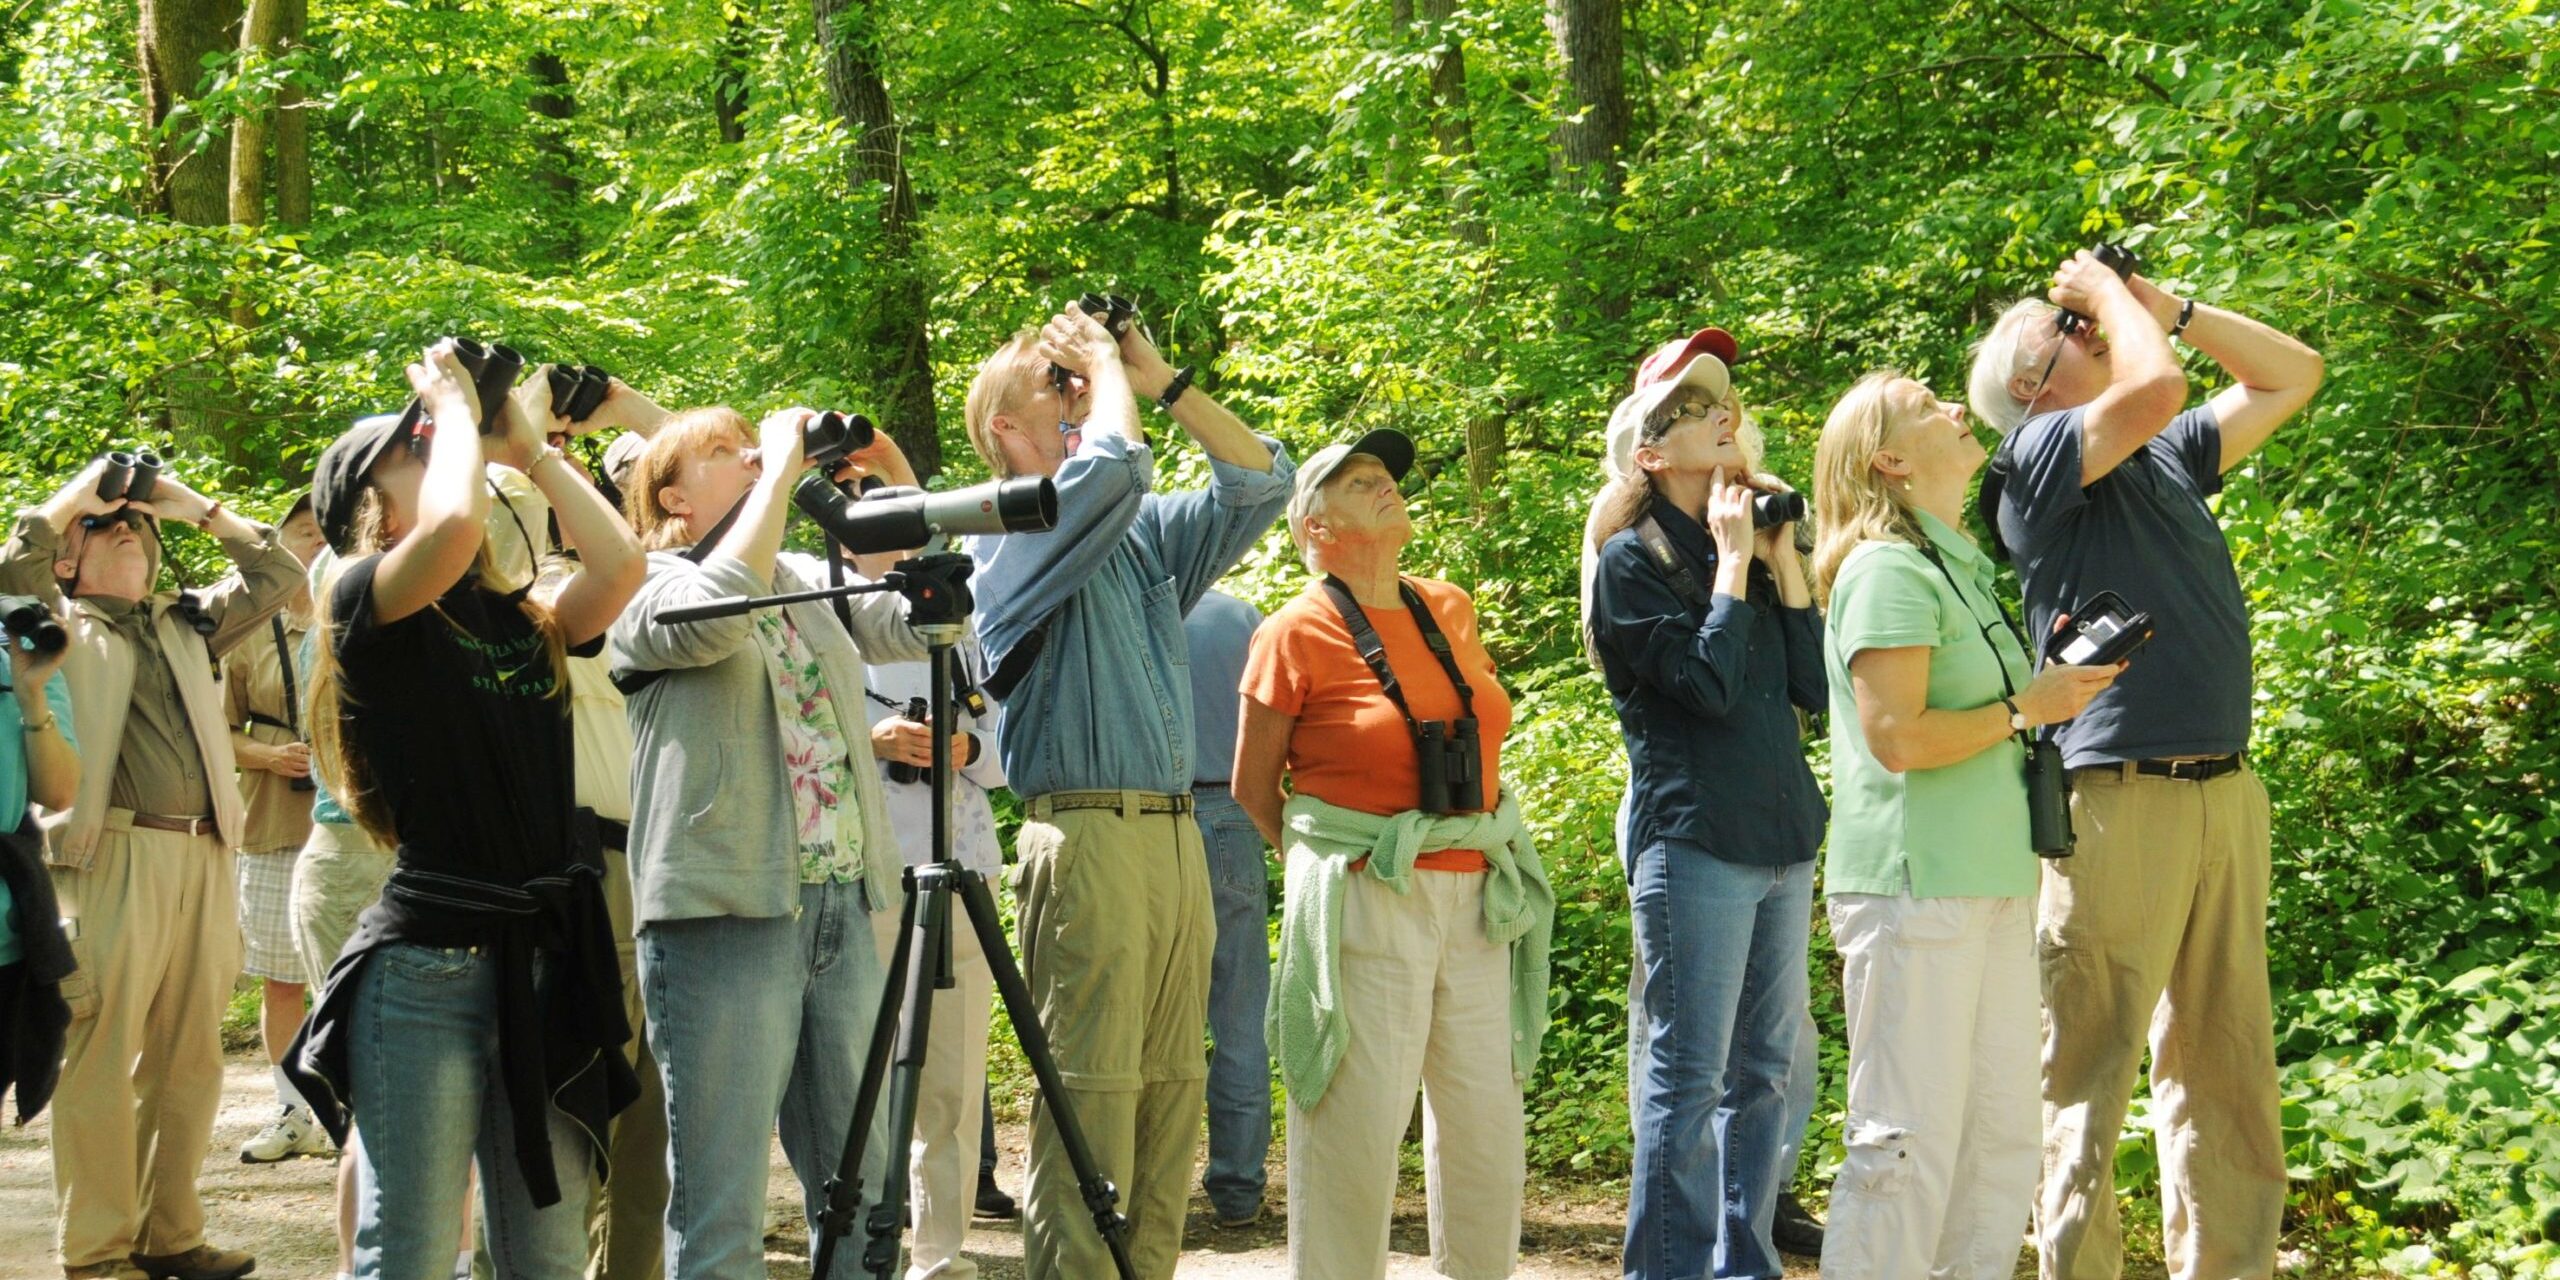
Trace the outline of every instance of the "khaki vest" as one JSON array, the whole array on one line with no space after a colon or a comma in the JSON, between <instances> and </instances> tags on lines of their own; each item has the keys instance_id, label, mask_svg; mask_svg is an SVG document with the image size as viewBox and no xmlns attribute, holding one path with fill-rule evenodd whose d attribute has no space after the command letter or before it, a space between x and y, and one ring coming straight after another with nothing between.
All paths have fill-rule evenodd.
<instances>
[{"instance_id":1,"label":"khaki vest","mask_svg":"<svg viewBox=\"0 0 2560 1280\"><path fill-rule=\"evenodd\" d=\"M137 661L132 647L93 604L74 600L69 610L70 643L63 670L71 698L82 772L75 805L69 812L36 810L48 838L47 861L63 867L87 869L107 820L111 787L131 706ZM213 796L216 835L226 849L235 848L245 829L244 808L236 786L227 785L237 768L225 707L204 641L175 612L175 597L162 594L147 602L153 627L171 667Z\"/></svg>"}]
</instances>

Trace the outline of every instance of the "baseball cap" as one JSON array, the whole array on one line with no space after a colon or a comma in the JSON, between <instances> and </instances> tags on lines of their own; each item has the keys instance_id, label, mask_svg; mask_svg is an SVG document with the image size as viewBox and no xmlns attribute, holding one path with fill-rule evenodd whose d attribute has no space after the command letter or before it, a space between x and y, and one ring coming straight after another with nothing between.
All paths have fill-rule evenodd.
<instances>
[{"instance_id":1,"label":"baseball cap","mask_svg":"<svg viewBox=\"0 0 2560 1280\"><path fill-rule=\"evenodd\" d=\"M1738 356L1738 343L1728 331L1711 326L1660 346L1639 365L1634 390L1613 409L1607 429L1606 471L1614 479L1625 479L1637 473L1633 455L1642 438L1644 422L1662 405L1686 389L1703 390L1719 402L1731 399L1730 366Z\"/></svg>"}]
</instances>

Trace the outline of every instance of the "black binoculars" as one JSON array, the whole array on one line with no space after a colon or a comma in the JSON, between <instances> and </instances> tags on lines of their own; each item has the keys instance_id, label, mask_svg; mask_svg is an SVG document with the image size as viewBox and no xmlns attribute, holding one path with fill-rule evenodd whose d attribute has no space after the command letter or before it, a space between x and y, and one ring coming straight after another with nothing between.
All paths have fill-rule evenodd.
<instances>
[{"instance_id":1,"label":"black binoculars","mask_svg":"<svg viewBox=\"0 0 2560 1280\"><path fill-rule=\"evenodd\" d=\"M1759 493L1752 498L1752 521L1754 529L1767 529L1801 521L1808 512L1807 501L1802 494L1794 492Z\"/></svg>"},{"instance_id":2,"label":"black binoculars","mask_svg":"<svg viewBox=\"0 0 2560 1280\"><path fill-rule=\"evenodd\" d=\"M2140 261L2133 251L2120 244L2104 243L2092 249L2093 256L2103 265L2114 271L2121 279L2130 280L2140 269ZM2076 335L2095 323L2092 318L2064 307L2057 315L2057 327L2065 336Z\"/></svg>"},{"instance_id":3,"label":"black binoculars","mask_svg":"<svg viewBox=\"0 0 2560 1280\"><path fill-rule=\"evenodd\" d=\"M43 601L35 597L19 595L0 595L0 628L13 644L19 644L38 654L50 655L67 648L68 632Z\"/></svg>"},{"instance_id":4,"label":"black binoculars","mask_svg":"<svg viewBox=\"0 0 2560 1280\"><path fill-rule=\"evenodd\" d=\"M1073 304L1077 309L1094 318L1116 339L1126 336L1137 315L1135 304L1127 297L1087 292ZM1053 385L1063 392L1074 374L1063 366L1052 363L1050 367L1050 377Z\"/></svg>"},{"instance_id":5,"label":"black binoculars","mask_svg":"<svg viewBox=\"0 0 2560 1280\"><path fill-rule=\"evenodd\" d=\"M809 462L821 468L831 469L848 456L871 446L877 431L871 420L859 413L845 413L831 410L821 412L804 421L802 428L804 455Z\"/></svg>"},{"instance_id":6,"label":"black binoculars","mask_svg":"<svg viewBox=\"0 0 2560 1280\"><path fill-rule=\"evenodd\" d=\"M1484 808L1478 723L1472 716L1452 721L1426 720L1414 724L1421 787L1420 810L1435 814L1480 813Z\"/></svg>"},{"instance_id":7,"label":"black binoculars","mask_svg":"<svg viewBox=\"0 0 2560 1280\"><path fill-rule=\"evenodd\" d=\"M611 375L599 366L555 364L548 368L547 378L553 415L577 423L583 423L599 408L610 393Z\"/></svg>"}]
</instances>

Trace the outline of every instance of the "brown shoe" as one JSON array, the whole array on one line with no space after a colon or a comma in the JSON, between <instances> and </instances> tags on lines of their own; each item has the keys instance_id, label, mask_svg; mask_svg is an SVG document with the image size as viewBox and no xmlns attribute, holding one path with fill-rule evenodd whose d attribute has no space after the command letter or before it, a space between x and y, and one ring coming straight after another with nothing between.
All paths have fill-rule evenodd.
<instances>
[{"instance_id":1,"label":"brown shoe","mask_svg":"<svg viewBox=\"0 0 2560 1280\"><path fill-rule=\"evenodd\" d=\"M148 1280L144 1272L129 1261L112 1260L75 1267L67 1267L64 1272L65 1280Z\"/></svg>"},{"instance_id":2,"label":"brown shoe","mask_svg":"<svg viewBox=\"0 0 2560 1280\"><path fill-rule=\"evenodd\" d=\"M256 1265L254 1256L246 1251L218 1249L206 1244L201 1244L181 1254L158 1256L133 1255L132 1262L150 1280L235 1280L252 1272Z\"/></svg>"}]
</instances>

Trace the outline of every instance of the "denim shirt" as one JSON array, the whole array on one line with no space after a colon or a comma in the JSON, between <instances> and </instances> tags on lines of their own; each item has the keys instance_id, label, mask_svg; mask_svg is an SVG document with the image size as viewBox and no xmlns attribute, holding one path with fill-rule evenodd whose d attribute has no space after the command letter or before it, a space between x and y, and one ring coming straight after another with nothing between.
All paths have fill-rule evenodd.
<instances>
[{"instance_id":1,"label":"denim shirt","mask_svg":"<svg viewBox=\"0 0 2560 1280\"><path fill-rule=\"evenodd\" d=\"M1151 450L1115 435L1088 435L1056 474L1059 523L1047 532L980 536L972 542L978 638L997 667L1043 618L1049 619L1046 647L1006 700L998 737L1002 762L1016 792L1026 797L1070 790L1189 791L1197 755L1184 615L1283 513L1295 468L1279 442L1260 436L1274 462L1267 473L1212 460L1213 481L1205 490L1153 495Z\"/></svg>"},{"instance_id":2,"label":"denim shirt","mask_svg":"<svg viewBox=\"0 0 2560 1280\"><path fill-rule=\"evenodd\" d=\"M1704 611L1691 608L1630 528L1611 538L1601 550L1592 593L1596 645L1629 752L1628 852L1670 840L1696 845L1725 862L1759 866L1787 866L1813 858L1823 838L1826 808L1803 753L1793 707L1818 712L1828 705L1819 613L1814 609L1781 607L1765 567L1753 565L1749 600L1714 594ZM1687 570L1702 588L1712 583L1717 557L1704 529L1688 514L1658 502L1652 509Z\"/></svg>"}]
</instances>

